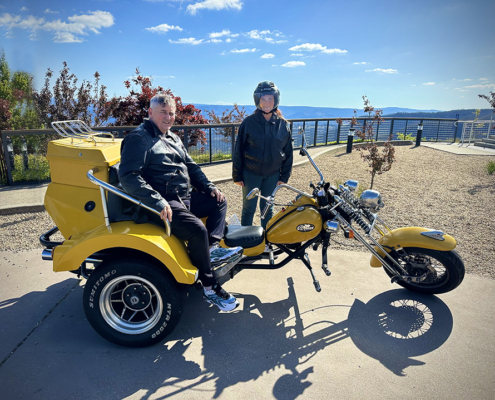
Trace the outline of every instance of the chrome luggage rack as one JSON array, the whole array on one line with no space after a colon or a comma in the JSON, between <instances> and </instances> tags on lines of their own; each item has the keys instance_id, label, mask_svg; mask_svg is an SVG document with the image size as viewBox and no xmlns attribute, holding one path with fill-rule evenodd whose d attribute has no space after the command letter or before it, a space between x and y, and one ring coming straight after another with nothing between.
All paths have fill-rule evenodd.
<instances>
[{"instance_id":1,"label":"chrome luggage rack","mask_svg":"<svg viewBox=\"0 0 495 400\"><path fill-rule=\"evenodd\" d=\"M55 121L51 123L54 130L59 134L64 137L70 137L72 140L72 144L74 139L87 140L93 140L95 147L97 143L95 137L95 136L104 135L110 135L113 141L115 140L114 135L109 132L103 131L93 131L84 121L78 120L68 120L64 121Z\"/></svg>"}]
</instances>

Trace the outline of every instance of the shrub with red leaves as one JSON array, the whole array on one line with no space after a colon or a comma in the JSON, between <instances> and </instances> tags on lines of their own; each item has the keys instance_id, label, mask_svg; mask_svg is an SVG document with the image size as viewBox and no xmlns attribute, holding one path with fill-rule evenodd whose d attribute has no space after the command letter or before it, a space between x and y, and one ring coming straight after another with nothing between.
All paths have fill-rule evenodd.
<instances>
[{"instance_id":1,"label":"shrub with red leaves","mask_svg":"<svg viewBox=\"0 0 495 400\"><path fill-rule=\"evenodd\" d=\"M142 75L137 67L135 76L131 80L124 81L124 85L129 91L129 95L121 99L118 105L113 112L113 116L115 119L114 126L129 126L138 125L142 123L144 119L148 117L148 112L151 98L160 93L165 93L174 97L176 104L176 112L175 125L185 125L208 124L208 121L201 114L201 110L192 105L183 105L180 97L174 95L170 89L165 90L162 86L153 87L151 79ZM206 144L206 135L204 131L200 129L188 130L188 146L195 146L199 143L203 145ZM183 129L173 130L183 140ZM132 86L137 87L136 91Z\"/></svg>"}]
</instances>

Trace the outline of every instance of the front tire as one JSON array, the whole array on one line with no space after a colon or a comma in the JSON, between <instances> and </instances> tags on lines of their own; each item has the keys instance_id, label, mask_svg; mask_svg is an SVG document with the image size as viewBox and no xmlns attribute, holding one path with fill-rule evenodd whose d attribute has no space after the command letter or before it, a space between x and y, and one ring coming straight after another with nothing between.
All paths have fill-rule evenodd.
<instances>
[{"instance_id":1,"label":"front tire","mask_svg":"<svg viewBox=\"0 0 495 400\"><path fill-rule=\"evenodd\" d=\"M160 266L150 262L132 260L112 260L100 266L89 276L83 294L84 311L88 320L97 333L109 341L122 346L135 347L144 347L158 343L171 333L179 321L185 300L186 288L173 280Z\"/></svg>"},{"instance_id":2,"label":"front tire","mask_svg":"<svg viewBox=\"0 0 495 400\"><path fill-rule=\"evenodd\" d=\"M448 292L458 287L463 280L465 273L465 268L462 260L455 250L447 251L443 251L421 248L410 247L395 251L389 253L407 272L410 276L426 278L421 282L407 282L403 280L396 281L401 286L412 291L427 294L439 294ZM384 268L389 277L393 276L388 270Z\"/></svg>"}]
</instances>

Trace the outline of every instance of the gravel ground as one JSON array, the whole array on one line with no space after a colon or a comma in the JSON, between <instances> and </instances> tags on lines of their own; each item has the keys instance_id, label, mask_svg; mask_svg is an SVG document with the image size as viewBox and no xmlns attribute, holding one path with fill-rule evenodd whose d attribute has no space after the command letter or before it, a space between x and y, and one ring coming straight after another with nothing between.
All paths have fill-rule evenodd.
<instances>
[{"instance_id":1,"label":"gravel ground","mask_svg":"<svg viewBox=\"0 0 495 400\"><path fill-rule=\"evenodd\" d=\"M396 160L391 170L375 178L374 189L381 193L386 206L379 213L392 229L403 226L419 226L441 230L455 237L458 242L457 250L463 259L468 273L495 279L495 241L493 233L495 226L495 175L487 175L486 166L489 161L495 161L495 156L479 156L457 155L424 147L414 148L404 146L396 148ZM38 238L40 234L53 227L53 222L46 212L0 216L0 241L2 250L17 251L41 248ZM343 182L348 179L357 179L364 188L369 188L370 177L365 164L361 159L358 150L352 153L334 152L319 157L315 160L326 180L334 184ZM301 190L309 192L309 180L318 181L319 177L310 163L294 169L289 184ZM219 184L220 189L226 194L229 202L228 215L236 214L240 216L242 205L241 188L231 183ZM292 200L294 196L292 192L282 189L276 199L279 204ZM331 248L356 251L368 251L360 247L346 246L333 242ZM348 241L337 235L336 241L353 244L357 242ZM258 211L255 222L260 220Z\"/></svg>"}]
</instances>

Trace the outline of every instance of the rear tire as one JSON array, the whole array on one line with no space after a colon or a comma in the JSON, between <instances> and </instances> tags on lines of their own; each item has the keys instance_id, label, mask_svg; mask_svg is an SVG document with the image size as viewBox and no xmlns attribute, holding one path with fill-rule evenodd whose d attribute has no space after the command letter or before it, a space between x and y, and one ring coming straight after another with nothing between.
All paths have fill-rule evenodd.
<instances>
[{"instance_id":1,"label":"rear tire","mask_svg":"<svg viewBox=\"0 0 495 400\"><path fill-rule=\"evenodd\" d=\"M439 294L448 292L458 287L463 280L465 273L465 268L462 260L455 250L449 251L443 251L421 248L410 247L402 249L406 252L398 251L393 251L389 254L412 276L422 276L426 273L426 279L421 282L417 283L400 280L396 283L411 291L427 294ZM384 268L389 277L393 276L388 270Z\"/></svg>"},{"instance_id":2,"label":"rear tire","mask_svg":"<svg viewBox=\"0 0 495 400\"><path fill-rule=\"evenodd\" d=\"M83 295L83 303L86 317L96 332L109 341L122 346L135 347L143 347L152 345L161 341L172 332L181 317L186 295L186 287L177 283L161 266L147 261L140 261L132 260L113 260L105 263L92 272L87 281Z\"/></svg>"}]
</instances>

